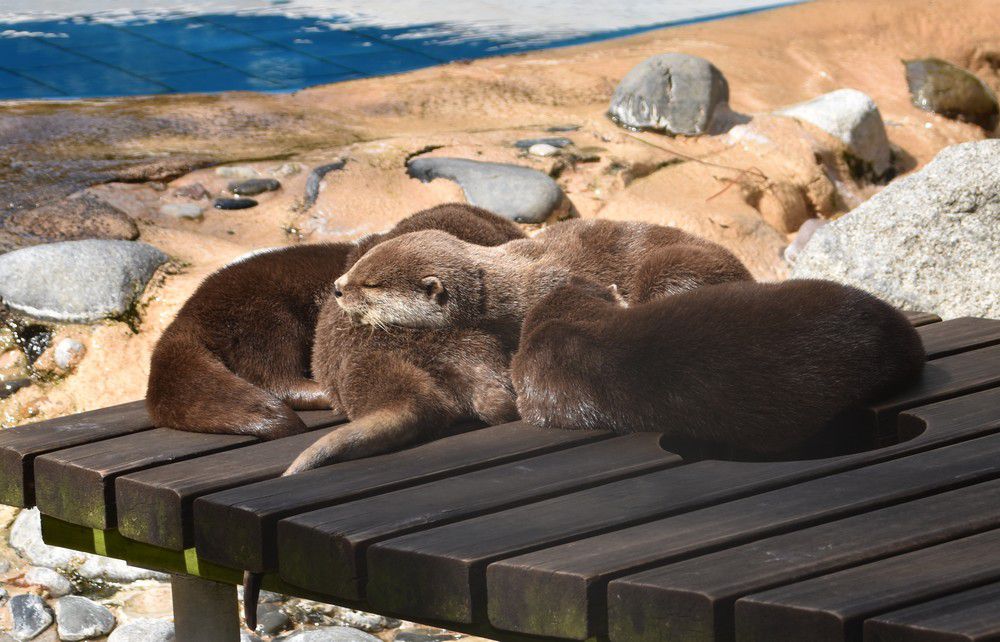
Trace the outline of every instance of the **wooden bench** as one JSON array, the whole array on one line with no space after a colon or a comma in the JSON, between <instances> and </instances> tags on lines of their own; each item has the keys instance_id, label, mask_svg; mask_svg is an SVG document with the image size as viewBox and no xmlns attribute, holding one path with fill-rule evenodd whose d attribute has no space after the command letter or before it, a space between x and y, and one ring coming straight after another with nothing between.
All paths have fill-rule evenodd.
<instances>
[{"instance_id":1,"label":"wooden bench","mask_svg":"<svg viewBox=\"0 0 1000 642\"><path fill-rule=\"evenodd\" d=\"M904 440L875 450L821 460L763 463L715 461L688 463L661 448L657 435L546 431L518 423L474 430L395 453L279 478L279 474L302 448L343 420L327 412L301 412L314 432L263 444L242 436L183 433L152 427L141 401L0 431L0 503L39 507L47 543L122 559L134 565L173 573L175 621L180 641L238 640L235 588L244 570L266 573L264 586L274 591L357 608L502 640L737 640L744 642L823 640L907 641L1000 639L1000 321L970 318L942 322L932 315L914 315L931 360L919 385L872 405L859 420Z\"/></svg>"}]
</instances>

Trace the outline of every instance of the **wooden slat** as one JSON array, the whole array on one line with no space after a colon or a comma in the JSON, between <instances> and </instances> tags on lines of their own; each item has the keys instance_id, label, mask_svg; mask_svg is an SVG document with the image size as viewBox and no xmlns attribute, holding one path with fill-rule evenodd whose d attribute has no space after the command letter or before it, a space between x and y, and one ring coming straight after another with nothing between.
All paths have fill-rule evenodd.
<instances>
[{"instance_id":1,"label":"wooden slat","mask_svg":"<svg viewBox=\"0 0 1000 642\"><path fill-rule=\"evenodd\" d=\"M941 318L937 315L930 313L915 311L908 311L904 310L902 312L907 318L913 326L917 327L935 323L941 322Z\"/></svg>"},{"instance_id":2,"label":"wooden slat","mask_svg":"<svg viewBox=\"0 0 1000 642\"><path fill-rule=\"evenodd\" d=\"M995 642L1000 639L1000 582L958 593L872 618L864 623L864 640L871 642Z\"/></svg>"},{"instance_id":3,"label":"wooden slat","mask_svg":"<svg viewBox=\"0 0 1000 642\"><path fill-rule=\"evenodd\" d=\"M669 563L698 552L729 546L789 529L835 519L961 485L1000 476L1000 435L994 435L814 480L708 508L515 557L491 564L486 572L489 620L497 628L529 634L578 639L606 634L606 585L611 579L646 568Z\"/></svg>"},{"instance_id":4,"label":"wooden slat","mask_svg":"<svg viewBox=\"0 0 1000 642\"><path fill-rule=\"evenodd\" d=\"M1000 480L994 480L746 544L618 579L608 584L607 593L610 638L616 642L645 642L672 637L690 642L730 642L735 640L734 605L739 597L787 584L1000 527Z\"/></svg>"},{"instance_id":5,"label":"wooden slat","mask_svg":"<svg viewBox=\"0 0 1000 642\"><path fill-rule=\"evenodd\" d=\"M298 586L346 599L362 599L365 573L364 551L371 543L417 530L545 498L681 463L681 458L662 449L659 444L660 434L640 433L602 441L448 478L435 483L417 486L288 518L278 523L279 569L284 580Z\"/></svg>"},{"instance_id":6,"label":"wooden slat","mask_svg":"<svg viewBox=\"0 0 1000 642\"><path fill-rule=\"evenodd\" d=\"M934 359L969 350L1000 344L1000 320L971 317L963 317L919 327L917 330L921 337L928 359Z\"/></svg>"},{"instance_id":7,"label":"wooden slat","mask_svg":"<svg viewBox=\"0 0 1000 642\"><path fill-rule=\"evenodd\" d=\"M116 480L115 491L119 532L130 539L174 550L180 550L193 546L194 538L192 507L195 497L279 476L299 453L319 438L337 427L333 427L166 465L121 476ZM321 428L341 423L345 419L328 411L305 411L298 413L309 428Z\"/></svg>"},{"instance_id":8,"label":"wooden slat","mask_svg":"<svg viewBox=\"0 0 1000 642\"><path fill-rule=\"evenodd\" d=\"M873 615L1000 580L1000 529L956 540L742 598L736 602L737 638L743 642L799 642L806 639L816 642L861 642L863 620Z\"/></svg>"},{"instance_id":9,"label":"wooden slat","mask_svg":"<svg viewBox=\"0 0 1000 642\"><path fill-rule=\"evenodd\" d=\"M258 572L276 570L276 523L285 517L445 477L610 437L608 433L584 431L560 431L539 429L520 422L491 427L447 438L402 451L316 469L298 475L260 482L195 499L195 543L199 555L221 565Z\"/></svg>"},{"instance_id":10,"label":"wooden slat","mask_svg":"<svg viewBox=\"0 0 1000 642\"><path fill-rule=\"evenodd\" d=\"M891 447L826 460L764 463L704 461L501 512L384 541L369 547L367 556L368 578L366 597L376 608L419 617L464 622L485 617L485 565L508 557L761 492L806 480L927 450L959 439L997 430L996 408L1000 390L994 389L979 395L974 401L953 400L927 413L928 429L917 438ZM923 420L912 417L910 429Z\"/></svg>"},{"instance_id":11,"label":"wooden slat","mask_svg":"<svg viewBox=\"0 0 1000 642\"><path fill-rule=\"evenodd\" d=\"M44 421L26 424L0 431L0 504L22 507L31 506L35 504L33 466L36 457L43 454L89 442L93 442L152 428L152 423L145 409L145 402L140 400L102 409Z\"/></svg>"}]
</instances>

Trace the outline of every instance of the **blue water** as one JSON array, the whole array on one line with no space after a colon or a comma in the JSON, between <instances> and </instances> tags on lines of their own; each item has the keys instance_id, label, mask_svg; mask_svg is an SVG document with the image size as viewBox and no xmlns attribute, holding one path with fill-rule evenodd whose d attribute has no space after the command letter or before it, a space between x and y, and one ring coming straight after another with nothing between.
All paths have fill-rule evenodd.
<instances>
[{"instance_id":1,"label":"blue water","mask_svg":"<svg viewBox=\"0 0 1000 642\"><path fill-rule=\"evenodd\" d=\"M726 13L627 28L544 38L528 38L500 33L457 38L440 24L415 24L403 27L376 27L339 20L267 15L214 14L112 23L81 17L0 24L0 99L55 99L241 90L276 92L290 91L309 86L406 71L454 61L597 41L669 26L763 10L755 7Z\"/></svg>"}]
</instances>

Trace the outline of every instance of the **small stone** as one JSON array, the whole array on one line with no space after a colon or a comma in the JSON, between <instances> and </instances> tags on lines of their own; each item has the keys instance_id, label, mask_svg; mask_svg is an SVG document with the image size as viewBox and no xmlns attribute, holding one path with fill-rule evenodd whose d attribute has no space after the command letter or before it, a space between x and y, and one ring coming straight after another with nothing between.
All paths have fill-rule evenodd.
<instances>
[{"instance_id":1,"label":"small stone","mask_svg":"<svg viewBox=\"0 0 1000 642\"><path fill-rule=\"evenodd\" d=\"M373 633L388 629L397 628L401 623L400 621L392 618L388 618L380 615L342 608L336 611L333 616L334 621L340 625L358 629L366 632Z\"/></svg>"},{"instance_id":2,"label":"small stone","mask_svg":"<svg viewBox=\"0 0 1000 642\"><path fill-rule=\"evenodd\" d=\"M284 600L285 596L278 593L265 590L261 590L259 596L258 601L261 603L273 603L280 602ZM243 587L238 587L241 589Z\"/></svg>"},{"instance_id":3,"label":"small stone","mask_svg":"<svg viewBox=\"0 0 1000 642\"><path fill-rule=\"evenodd\" d=\"M169 259L162 251L144 243L113 240L82 240L47 244L20 249L0 256L0 296L8 306L35 318L68 322L89 322L122 316L142 292L155 270Z\"/></svg>"},{"instance_id":4,"label":"small stone","mask_svg":"<svg viewBox=\"0 0 1000 642\"><path fill-rule=\"evenodd\" d=\"M0 559L0 575L8 572L10 568L10 562L5 559Z\"/></svg>"},{"instance_id":5,"label":"small stone","mask_svg":"<svg viewBox=\"0 0 1000 642\"><path fill-rule=\"evenodd\" d=\"M174 623L164 620L156 620L140 619L122 625L115 629L107 639L107 642L175 642Z\"/></svg>"},{"instance_id":6,"label":"small stone","mask_svg":"<svg viewBox=\"0 0 1000 642\"><path fill-rule=\"evenodd\" d=\"M854 155L867 165L876 177L884 174L891 168L891 150L881 115L875 102L864 93L853 89L841 89L784 109L776 113L810 123L842 141Z\"/></svg>"},{"instance_id":7,"label":"small stone","mask_svg":"<svg viewBox=\"0 0 1000 642\"><path fill-rule=\"evenodd\" d=\"M105 635L111 632L115 625L116 619L112 612L104 606L84 597L76 596L66 596L56 601L57 628L60 639L64 641L75 641L91 639Z\"/></svg>"},{"instance_id":8,"label":"small stone","mask_svg":"<svg viewBox=\"0 0 1000 642\"><path fill-rule=\"evenodd\" d=\"M329 172L343 169L346 165L346 159L340 159L314 168L307 177L304 196L303 209L308 209L314 204L318 197L321 184L323 179Z\"/></svg>"},{"instance_id":9,"label":"small stone","mask_svg":"<svg viewBox=\"0 0 1000 642\"><path fill-rule=\"evenodd\" d=\"M818 218L810 218L801 225L794 239L784 251L784 257L787 262L791 263L795 263L799 254L804 249L816 230L829 222L827 220Z\"/></svg>"},{"instance_id":10,"label":"small stone","mask_svg":"<svg viewBox=\"0 0 1000 642\"><path fill-rule=\"evenodd\" d=\"M211 196L207 189L200 183L192 183L177 188L174 192L174 196L180 198L184 198L192 200L198 200L209 199Z\"/></svg>"},{"instance_id":11,"label":"small stone","mask_svg":"<svg viewBox=\"0 0 1000 642\"><path fill-rule=\"evenodd\" d=\"M728 111L729 88L726 80L718 69L705 59L681 53L665 53L648 58L629 71L616 88L611 101L608 114L617 123L627 128L639 129L694 136L709 132L717 110Z\"/></svg>"},{"instance_id":12,"label":"small stone","mask_svg":"<svg viewBox=\"0 0 1000 642\"><path fill-rule=\"evenodd\" d=\"M55 348L54 359L57 366L64 370L69 370L75 367L82 359L86 352L86 347L80 342L74 339L66 338L59 341Z\"/></svg>"},{"instance_id":13,"label":"small stone","mask_svg":"<svg viewBox=\"0 0 1000 642\"><path fill-rule=\"evenodd\" d=\"M29 362L28 357L20 348L16 346L0 354L0 382L30 377Z\"/></svg>"},{"instance_id":14,"label":"small stone","mask_svg":"<svg viewBox=\"0 0 1000 642\"><path fill-rule=\"evenodd\" d=\"M273 603L258 604L257 611L257 630L267 636L273 636L288 627L291 621L289 616L282 610L279 604Z\"/></svg>"},{"instance_id":15,"label":"small stone","mask_svg":"<svg viewBox=\"0 0 1000 642\"><path fill-rule=\"evenodd\" d=\"M202 207L193 203L168 203L160 206L160 213L167 217L195 220L201 219L203 211Z\"/></svg>"},{"instance_id":16,"label":"small stone","mask_svg":"<svg viewBox=\"0 0 1000 642\"><path fill-rule=\"evenodd\" d=\"M18 379L0 382L0 400L11 396L21 389L22 389L31 385L31 380L27 378L23 379Z\"/></svg>"},{"instance_id":17,"label":"small stone","mask_svg":"<svg viewBox=\"0 0 1000 642\"><path fill-rule=\"evenodd\" d=\"M938 58L928 58L904 61L907 82L910 90L912 103L920 109L937 113L950 118L974 123L991 132L996 128L1000 114L997 97L991 88L971 72Z\"/></svg>"},{"instance_id":18,"label":"small stone","mask_svg":"<svg viewBox=\"0 0 1000 642\"><path fill-rule=\"evenodd\" d=\"M249 633L245 631L241 631L240 636L240 642L262 642L262 639L256 635Z\"/></svg>"},{"instance_id":19,"label":"small stone","mask_svg":"<svg viewBox=\"0 0 1000 642\"><path fill-rule=\"evenodd\" d=\"M285 163L271 170L271 172L274 176L281 177L287 177L296 175L302 171L302 164L291 162L289 163Z\"/></svg>"},{"instance_id":20,"label":"small stone","mask_svg":"<svg viewBox=\"0 0 1000 642\"><path fill-rule=\"evenodd\" d=\"M119 209L92 196L85 195L70 198L34 209L14 212L3 219L2 228L7 232L30 239L34 242L53 242L86 239L104 239L133 240L139 237L139 230L132 218Z\"/></svg>"},{"instance_id":21,"label":"small stone","mask_svg":"<svg viewBox=\"0 0 1000 642\"><path fill-rule=\"evenodd\" d=\"M421 157L410 161L407 170L409 175L424 182L428 182L437 178L452 180L461 186L469 203L491 211L519 223L542 223L562 204L565 197L559 185L549 176L531 168L515 165L474 161L465 159L436 157Z\"/></svg>"},{"instance_id":22,"label":"small stone","mask_svg":"<svg viewBox=\"0 0 1000 642\"><path fill-rule=\"evenodd\" d=\"M334 626L336 627L325 627L298 632L277 639L283 642L381 642L376 636L351 628ZM117 642L112 640L108 642Z\"/></svg>"},{"instance_id":23,"label":"small stone","mask_svg":"<svg viewBox=\"0 0 1000 642\"><path fill-rule=\"evenodd\" d=\"M72 584L64 577L55 571L45 567L39 567L35 566L30 568L25 574L23 580L27 584L39 586L45 588L51 596L57 598L67 595L72 592Z\"/></svg>"},{"instance_id":24,"label":"small stone","mask_svg":"<svg viewBox=\"0 0 1000 642\"><path fill-rule=\"evenodd\" d=\"M20 641L30 640L36 637L52 623L53 617L45 602L41 597L31 594L21 594L10 599L9 606L13 624L10 633L13 638Z\"/></svg>"},{"instance_id":25,"label":"small stone","mask_svg":"<svg viewBox=\"0 0 1000 642\"><path fill-rule=\"evenodd\" d=\"M0 587L0 605L1 605L5 604L9 596L9 594L7 590L2 587Z\"/></svg>"},{"instance_id":26,"label":"small stone","mask_svg":"<svg viewBox=\"0 0 1000 642\"><path fill-rule=\"evenodd\" d=\"M258 176L258 172L253 168L245 166L223 166L216 168L215 172L217 176L235 179L250 179Z\"/></svg>"},{"instance_id":27,"label":"small stone","mask_svg":"<svg viewBox=\"0 0 1000 642\"><path fill-rule=\"evenodd\" d=\"M443 642L456 640L456 636L446 633L435 633L431 632L410 630L398 632L392 642Z\"/></svg>"},{"instance_id":28,"label":"small stone","mask_svg":"<svg viewBox=\"0 0 1000 642\"><path fill-rule=\"evenodd\" d=\"M522 139L515 142L514 147L521 149L529 149L535 145L540 144L544 144L559 148L563 148L573 144L573 141L564 137L548 137L546 138L538 138Z\"/></svg>"},{"instance_id":29,"label":"small stone","mask_svg":"<svg viewBox=\"0 0 1000 642\"><path fill-rule=\"evenodd\" d=\"M228 185L228 189L231 193L242 196L254 196L265 192L278 190L281 185L278 180L271 178L256 178L243 181L233 182Z\"/></svg>"},{"instance_id":30,"label":"small stone","mask_svg":"<svg viewBox=\"0 0 1000 642\"><path fill-rule=\"evenodd\" d=\"M577 131L581 129L581 125L575 124L563 124L551 126L545 130L552 133L570 132Z\"/></svg>"},{"instance_id":31,"label":"small stone","mask_svg":"<svg viewBox=\"0 0 1000 642\"><path fill-rule=\"evenodd\" d=\"M248 198L217 198L214 202L214 206L216 209L227 210L238 210L250 208L257 206L258 202L256 200Z\"/></svg>"},{"instance_id":32,"label":"small stone","mask_svg":"<svg viewBox=\"0 0 1000 642\"><path fill-rule=\"evenodd\" d=\"M536 156L545 157L551 156L559 153L560 149L558 147L545 143L538 143L528 148L528 153Z\"/></svg>"}]
</instances>

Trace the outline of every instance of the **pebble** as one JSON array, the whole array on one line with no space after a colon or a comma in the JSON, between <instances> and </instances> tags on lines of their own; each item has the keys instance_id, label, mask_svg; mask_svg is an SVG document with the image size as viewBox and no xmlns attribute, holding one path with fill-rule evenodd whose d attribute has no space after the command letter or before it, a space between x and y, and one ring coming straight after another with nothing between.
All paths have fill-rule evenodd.
<instances>
[{"instance_id":1,"label":"pebble","mask_svg":"<svg viewBox=\"0 0 1000 642\"><path fill-rule=\"evenodd\" d=\"M310 208L317 200L322 180L328 172L344 169L346 163L346 159L338 159L337 161L316 167L312 170L307 178L304 197L304 209Z\"/></svg>"},{"instance_id":2,"label":"pebble","mask_svg":"<svg viewBox=\"0 0 1000 642\"><path fill-rule=\"evenodd\" d=\"M906 78L911 95L911 101L918 108L940 114L946 117L975 123L988 131L994 130L1000 118L1000 109L997 98L992 89L976 76L967 70L936 57L904 61Z\"/></svg>"},{"instance_id":3,"label":"pebble","mask_svg":"<svg viewBox=\"0 0 1000 642\"><path fill-rule=\"evenodd\" d=\"M402 623L398 620L383 616L350 609L338 608L335 612L331 614L335 623L367 632L372 633L399 627Z\"/></svg>"},{"instance_id":4,"label":"pebble","mask_svg":"<svg viewBox=\"0 0 1000 642\"><path fill-rule=\"evenodd\" d=\"M528 148L528 153L536 156L545 157L551 156L559 153L561 148L545 143L538 143Z\"/></svg>"},{"instance_id":5,"label":"pebble","mask_svg":"<svg viewBox=\"0 0 1000 642\"><path fill-rule=\"evenodd\" d=\"M238 210L250 208L257 206L258 202L256 200L248 198L217 198L214 202L214 206L216 209L227 210Z\"/></svg>"},{"instance_id":6,"label":"pebble","mask_svg":"<svg viewBox=\"0 0 1000 642\"><path fill-rule=\"evenodd\" d=\"M826 220L814 217L807 220L801 225L792 242L785 249L783 254L786 261L791 264L795 262L799 254L804 248L817 229L818 229L829 222Z\"/></svg>"},{"instance_id":7,"label":"pebble","mask_svg":"<svg viewBox=\"0 0 1000 642\"><path fill-rule=\"evenodd\" d=\"M223 166L221 167L217 167L215 171L216 175L224 178L243 179L250 179L258 176L258 172L253 168L245 166Z\"/></svg>"},{"instance_id":8,"label":"pebble","mask_svg":"<svg viewBox=\"0 0 1000 642\"><path fill-rule=\"evenodd\" d=\"M1 587L0 588L0 605L3 605L7 600L9 596L9 594L5 588Z\"/></svg>"},{"instance_id":9,"label":"pebble","mask_svg":"<svg viewBox=\"0 0 1000 642\"><path fill-rule=\"evenodd\" d=\"M207 189L200 183L192 183L177 188L174 192L174 196L181 198L186 198L192 200L198 200L209 199L211 196Z\"/></svg>"},{"instance_id":10,"label":"pebble","mask_svg":"<svg viewBox=\"0 0 1000 642\"><path fill-rule=\"evenodd\" d=\"M241 196L254 196L265 192L278 190L281 186L278 180L271 178L256 178L243 181L233 182L228 185L228 190L232 193Z\"/></svg>"},{"instance_id":11,"label":"pebble","mask_svg":"<svg viewBox=\"0 0 1000 642\"><path fill-rule=\"evenodd\" d=\"M35 566L28 569L23 578L25 583L45 588L51 596L57 598L70 594L73 589L72 584L67 579L57 572L49 568Z\"/></svg>"},{"instance_id":12,"label":"pebble","mask_svg":"<svg viewBox=\"0 0 1000 642\"><path fill-rule=\"evenodd\" d=\"M355 629L335 626L296 632L290 635L277 638L283 642L381 642L377 637Z\"/></svg>"},{"instance_id":13,"label":"pebble","mask_svg":"<svg viewBox=\"0 0 1000 642\"><path fill-rule=\"evenodd\" d=\"M23 379L19 379L1 382L0 383L0 399L6 398L14 394L19 390L31 385L31 380L27 378Z\"/></svg>"},{"instance_id":14,"label":"pebble","mask_svg":"<svg viewBox=\"0 0 1000 642\"><path fill-rule=\"evenodd\" d=\"M52 615L43 599L37 595L29 594L21 594L11 598L9 604L13 625L10 633L13 638L20 641L30 640L36 637L52 623L53 619Z\"/></svg>"},{"instance_id":15,"label":"pebble","mask_svg":"<svg viewBox=\"0 0 1000 642\"><path fill-rule=\"evenodd\" d=\"M30 376L30 364L27 356L17 345L3 352L0 356L0 381L7 381L17 379L26 378Z\"/></svg>"},{"instance_id":16,"label":"pebble","mask_svg":"<svg viewBox=\"0 0 1000 642\"><path fill-rule=\"evenodd\" d=\"M448 633L431 633L416 631L403 631L396 634L394 638L393 642L444 642L456 639L456 636Z\"/></svg>"},{"instance_id":17,"label":"pebble","mask_svg":"<svg viewBox=\"0 0 1000 642\"><path fill-rule=\"evenodd\" d=\"M116 619L113 613L106 607L87 598L78 596L66 596L57 601L55 607L57 618L57 628L60 640L71 642L90 639L105 635L111 632L115 625Z\"/></svg>"},{"instance_id":18,"label":"pebble","mask_svg":"<svg viewBox=\"0 0 1000 642\"><path fill-rule=\"evenodd\" d=\"M575 124L562 124L549 127L546 131L553 133L570 132L577 131L581 129L581 125Z\"/></svg>"},{"instance_id":19,"label":"pebble","mask_svg":"<svg viewBox=\"0 0 1000 642\"><path fill-rule=\"evenodd\" d=\"M197 204L191 203L168 203L160 207L160 213L168 217L194 220L202 219L203 208Z\"/></svg>"},{"instance_id":20,"label":"pebble","mask_svg":"<svg viewBox=\"0 0 1000 642\"><path fill-rule=\"evenodd\" d=\"M528 149L537 144L544 144L559 148L563 148L573 144L573 141L564 137L549 137L545 138L538 138L522 139L515 142L514 147L521 149Z\"/></svg>"},{"instance_id":21,"label":"pebble","mask_svg":"<svg viewBox=\"0 0 1000 642\"><path fill-rule=\"evenodd\" d=\"M262 639L256 635L249 633L245 631L241 631L240 638L240 642L262 642Z\"/></svg>"},{"instance_id":22,"label":"pebble","mask_svg":"<svg viewBox=\"0 0 1000 642\"><path fill-rule=\"evenodd\" d=\"M271 170L272 174L279 177L287 177L299 174L302 170L302 164L292 162L290 163L285 163Z\"/></svg>"},{"instance_id":23,"label":"pebble","mask_svg":"<svg viewBox=\"0 0 1000 642\"><path fill-rule=\"evenodd\" d=\"M289 617L281 608L279 604L275 603L264 603L257 606L257 630L267 636L273 636L288 627L291 621Z\"/></svg>"},{"instance_id":24,"label":"pebble","mask_svg":"<svg viewBox=\"0 0 1000 642\"><path fill-rule=\"evenodd\" d=\"M0 255L0 296L8 306L35 318L67 322L91 322L123 316L142 292L155 270L169 259L164 253L152 246L137 242L114 240L83 240L54 243L29 247Z\"/></svg>"},{"instance_id":25,"label":"pebble","mask_svg":"<svg viewBox=\"0 0 1000 642\"><path fill-rule=\"evenodd\" d=\"M141 619L127 623L116 628L107 639L107 642L175 642L174 624L166 620L155 620Z\"/></svg>"},{"instance_id":26,"label":"pebble","mask_svg":"<svg viewBox=\"0 0 1000 642\"><path fill-rule=\"evenodd\" d=\"M409 176L427 182L439 178L452 180L461 186L470 204L481 207L519 223L542 223L563 203L564 195L558 184L548 175L533 169L517 165L483 162L456 158L434 157L421 157L410 161L407 168Z\"/></svg>"}]
</instances>

